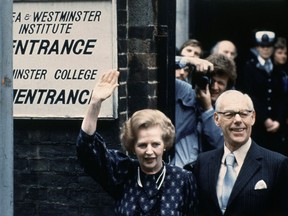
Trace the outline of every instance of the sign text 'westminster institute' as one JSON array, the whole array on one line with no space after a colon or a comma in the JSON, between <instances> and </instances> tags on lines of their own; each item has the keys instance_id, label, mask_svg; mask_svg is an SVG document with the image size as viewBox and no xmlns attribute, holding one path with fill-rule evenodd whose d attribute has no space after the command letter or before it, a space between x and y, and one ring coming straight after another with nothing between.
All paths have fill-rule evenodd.
<instances>
[{"instance_id":1,"label":"sign text 'westminster institute'","mask_svg":"<svg viewBox=\"0 0 288 216\"><path fill-rule=\"evenodd\" d=\"M116 32L114 4L110 1L102 1L100 2L57 2L51 3L47 2L41 3L30 2L20 3L14 3L13 20L13 53L14 57L13 61L14 99L14 117L43 118L78 118L84 115L91 96L94 85L103 73L109 69L117 67ZM114 102L113 97L104 104L105 108L99 116L106 117L114 117Z\"/></svg>"}]
</instances>

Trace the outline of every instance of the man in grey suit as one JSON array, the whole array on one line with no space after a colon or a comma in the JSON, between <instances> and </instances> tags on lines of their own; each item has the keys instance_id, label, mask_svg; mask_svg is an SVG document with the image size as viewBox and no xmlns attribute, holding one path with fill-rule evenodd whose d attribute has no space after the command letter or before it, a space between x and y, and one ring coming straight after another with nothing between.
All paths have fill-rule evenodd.
<instances>
[{"instance_id":1,"label":"man in grey suit","mask_svg":"<svg viewBox=\"0 0 288 216\"><path fill-rule=\"evenodd\" d=\"M248 95L235 90L230 90L221 94L217 100L215 109L214 118L216 125L222 129L224 137L224 144L222 148L202 153L198 156L197 163L195 167L194 173L198 181L199 198L200 206L200 215L215 216L221 215L246 216L281 216L288 215L288 158L282 155L259 146L250 137L252 129L256 116L252 100ZM229 166L227 154L234 159L233 165Z\"/></svg>"}]
</instances>

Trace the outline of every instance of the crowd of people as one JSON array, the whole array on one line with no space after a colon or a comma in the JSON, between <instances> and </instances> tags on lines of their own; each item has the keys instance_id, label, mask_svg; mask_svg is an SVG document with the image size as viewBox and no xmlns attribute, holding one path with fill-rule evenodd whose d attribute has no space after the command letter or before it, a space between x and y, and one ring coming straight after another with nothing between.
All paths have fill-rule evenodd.
<instances>
[{"instance_id":1,"label":"crowd of people","mask_svg":"<svg viewBox=\"0 0 288 216\"><path fill-rule=\"evenodd\" d=\"M257 114L257 120L253 128L252 138L258 143L264 147L281 153L288 156L288 74L287 49L286 38L278 36L272 31L266 30L254 31L254 43L247 55L242 55L242 61L235 61L238 55L237 47L232 41L226 40L217 41L214 46L210 49L210 55L204 59L208 61L213 54L221 54L233 61L236 69L230 70L227 65L227 70L233 71L236 70L236 75L233 86L227 88L232 88L248 94L252 98ZM199 92L199 85L202 85L197 76L193 75L197 72L206 73L205 70L198 70L194 67L186 66L193 62L192 58L201 58L204 52L201 43L195 39L190 39L184 43L177 54L176 67L176 78L186 82L191 85L194 90ZM176 96L175 100L176 106L176 114L177 116L177 106L180 101L182 108L187 106L187 101L180 100L177 92L181 90L177 90L178 82L176 80ZM213 85L215 85L215 80L213 76L209 85L209 93L213 92ZM185 130L190 130L190 134L194 132L196 127L185 128ZM204 135L204 140L206 136L205 132L201 131L198 136ZM196 51L201 54L196 56L191 54ZM180 77L179 74L183 74L183 71L186 71L185 76ZM183 127L183 121L180 117L179 121ZM190 50L190 52L183 52L183 50ZM207 74L212 74L210 69ZM211 140L209 144L214 144ZM195 89L195 83L198 84ZM178 120L176 116L176 125ZM188 94L190 92L184 91ZM202 114L206 112L199 112Z\"/></svg>"},{"instance_id":2,"label":"crowd of people","mask_svg":"<svg viewBox=\"0 0 288 216\"><path fill-rule=\"evenodd\" d=\"M97 133L97 122L102 102L111 96L118 84L119 72L114 70L108 71L95 86L87 112L82 123L76 146L78 158L85 171L107 191L115 201L115 215L140 216L176 215L187 216L218 216L222 215L233 216L272 215L281 216L288 215L288 175L287 126L288 122L287 93L288 86L287 69L287 48L285 38L275 36L274 31L255 31L255 43L243 65L236 65L235 59L238 55L237 49L232 41L223 40L216 43L208 57L203 58L203 47L198 40L193 39L184 43L175 59L175 104L176 108L175 119L175 127L167 116L159 110L145 109L136 112L122 125L120 138L122 145L129 154L125 154L121 151L108 149L101 135Z\"/></svg>"}]
</instances>

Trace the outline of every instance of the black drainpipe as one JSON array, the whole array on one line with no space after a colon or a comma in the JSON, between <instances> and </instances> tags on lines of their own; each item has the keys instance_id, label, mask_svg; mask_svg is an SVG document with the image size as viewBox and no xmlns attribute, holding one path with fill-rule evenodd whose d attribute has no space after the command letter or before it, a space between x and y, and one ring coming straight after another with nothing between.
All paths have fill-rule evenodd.
<instances>
[{"instance_id":1,"label":"black drainpipe","mask_svg":"<svg viewBox=\"0 0 288 216\"><path fill-rule=\"evenodd\" d=\"M156 37L157 48L158 76L159 85L158 86L158 109L165 113L169 117L170 117L173 123L175 122L175 73L175 34L176 12L176 0L158 0L158 29Z\"/></svg>"}]
</instances>

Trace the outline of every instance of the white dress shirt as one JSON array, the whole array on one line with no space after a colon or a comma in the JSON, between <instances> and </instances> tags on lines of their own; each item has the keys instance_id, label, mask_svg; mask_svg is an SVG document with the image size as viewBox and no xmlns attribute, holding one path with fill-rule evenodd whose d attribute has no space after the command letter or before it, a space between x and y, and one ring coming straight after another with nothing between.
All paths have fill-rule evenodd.
<instances>
[{"instance_id":1,"label":"white dress shirt","mask_svg":"<svg viewBox=\"0 0 288 216\"><path fill-rule=\"evenodd\" d=\"M249 140L243 145L240 148L233 152L229 152L231 151L224 145L224 153L221 161L221 165L218 178L216 189L217 190L217 194L218 202L221 209L222 205L222 190L224 179L226 172L226 167L225 160L226 156L230 153L232 153L234 154L236 163L235 164L234 169L236 173L236 182L239 173L243 164L248 151L251 145L251 138L249 138Z\"/></svg>"},{"instance_id":2,"label":"white dress shirt","mask_svg":"<svg viewBox=\"0 0 288 216\"><path fill-rule=\"evenodd\" d=\"M270 73L273 69L273 64L270 58L266 60L262 58L259 54L259 56L257 58L259 62L261 65L261 66L265 67L265 65L266 61L268 61L267 62L269 66L269 68L267 72Z\"/></svg>"}]
</instances>

